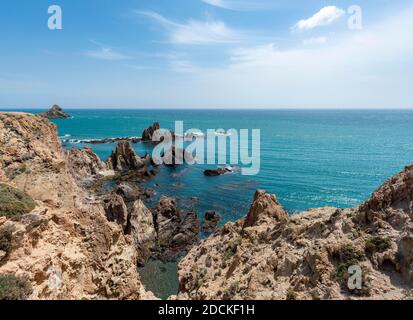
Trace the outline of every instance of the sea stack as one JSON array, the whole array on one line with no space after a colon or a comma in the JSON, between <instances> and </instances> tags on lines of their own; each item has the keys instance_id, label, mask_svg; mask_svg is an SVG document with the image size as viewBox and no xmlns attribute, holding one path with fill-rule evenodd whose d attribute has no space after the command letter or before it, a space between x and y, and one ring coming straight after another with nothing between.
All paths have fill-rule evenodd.
<instances>
[{"instance_id":1,"label":"sea stack","mask_svg":"<svg viewBox=\"0 0 413 320\"><path fill-rule=\"evenodd\" d=\"M160 125L157 121L156 123L154 123L149 127L143 131L142 136L142 140L145 141L152 141L153 134L158 130L160 129Z\"/></svg>"},{"instance_id":2,"label":"sea stack","mask_svg":"<svg viewBox=\"0 0 413 320\"><path fill-rule=\"evenodd\" d=\"M57 105L53 105L48 111L41 113L39 115L48 119L60 119L71 118L71 116L64 111L61 107Z\"/></svg>"}]
</instances>

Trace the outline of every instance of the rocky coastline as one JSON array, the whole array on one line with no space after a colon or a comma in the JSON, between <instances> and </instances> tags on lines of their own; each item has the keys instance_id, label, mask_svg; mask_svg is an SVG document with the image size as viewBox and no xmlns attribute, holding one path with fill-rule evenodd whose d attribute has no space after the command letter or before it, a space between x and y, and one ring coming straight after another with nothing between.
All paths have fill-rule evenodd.
<instances>
[{"instance_id":1,"label":"rocky coastline","mask_svg":"<svg viewBox=\"0 0 413 320\"><path fill-rule=\"evenodd\" d=\"M56 127L43 116L20 113L0 113L0 278L9 283L18 283L21 290L14 298L27 299L156 299L154 294L146 290L136 267L145 265L149 259L172 261L184 256L179 265L179 292L169 299L379 299L405 299L411 297L413 280L413 166L408 167L385 183L363 204L353 209L320 208L290 216L274 196L262 191L257 191L245 219L228 223L218 230L220 215L214 211L206 212L202 226L195 210L178 208L177 200L162 195L154 208L147 207L145 201L153 197L155 191L144 188L141 183L157 176L159 169L149 155L138 156L131 145L136 140L116 138L117 145L107 161L103 161L89 148L64 149L58 137ZM363 273L363 288L351 290L346 286L348 278L347 269L352 265L360 266ZM160 125L156 123L144 131L136 141L148 141ZM225 168L212 171L208 175L214 176L227 173ZM210 234L208 238L200 240L200 230ZM55 286L50 285L50 278L59 280ZM112 187L104 188L109 181Z\"/></svg>"}]
</instances>

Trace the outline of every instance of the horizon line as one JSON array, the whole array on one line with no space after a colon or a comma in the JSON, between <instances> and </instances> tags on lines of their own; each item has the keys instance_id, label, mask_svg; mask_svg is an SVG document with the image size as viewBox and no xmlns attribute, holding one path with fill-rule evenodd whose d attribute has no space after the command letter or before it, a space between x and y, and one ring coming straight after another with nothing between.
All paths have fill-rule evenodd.
<instances>
[{"instance_id":1,"label":"horizon line","mask_svg":"<svg viewBox=\"0 0 413 320\"><path fill-rule=\"evenodd\" d=\"M259 111L272 110L280 111L287 110L297 110L301 111L310 110L332 110L336 111L357 110L369 110L373 111L386 110L390 111L393 110L413 110L413 106L411 107L342 107L272 107L243 107L239 108L233 107L114 107L110 106L106 107L85 107L71 106L69 107L61 107L65 110L135 110L141 110L145 111L150 110L189 110L193 111L198 110L230 110L234 111L251 110L261 110ZM15 111L24 110L47 110L52 107L22 107L8 106L6 107L0 106L0 113L4 110L17 110Z\"/></svg>"}]
</instances>

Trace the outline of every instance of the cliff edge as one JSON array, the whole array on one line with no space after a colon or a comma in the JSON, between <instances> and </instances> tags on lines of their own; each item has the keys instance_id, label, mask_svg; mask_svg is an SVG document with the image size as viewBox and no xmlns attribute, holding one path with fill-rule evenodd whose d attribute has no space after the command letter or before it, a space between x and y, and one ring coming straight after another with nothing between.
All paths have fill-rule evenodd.
<instances>
[{"instance_id":1,"label":"cliff edge","mask_svg":"<svg viewBox=\"0 0 413 320\"><path fill-rule=\"evenodd\" d=\"M137 299L154 298L142 286L136 266L137 256L132 237L124 234L122 228L117 223L107 221L103 204L90 198L85 190L81 189L77 184L68 163L67 154L62 148L55 126L43 117L22 113L0 113L0 182L2 186L1 192L8 190L7 197L16 199L16 207L0 206L0 240L2 247L0 251L0 276L7 283L13 283L12 279L25 279L26 285L32 288L26 291L26 299ZM29 199L21 205L22 194Z\"/></svg>"}]
</instances>

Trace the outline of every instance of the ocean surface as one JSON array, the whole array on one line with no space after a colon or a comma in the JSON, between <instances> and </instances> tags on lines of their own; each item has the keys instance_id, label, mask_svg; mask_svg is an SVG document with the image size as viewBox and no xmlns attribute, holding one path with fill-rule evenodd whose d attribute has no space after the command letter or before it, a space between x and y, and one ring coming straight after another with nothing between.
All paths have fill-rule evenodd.
<instances>
[{"instance_id":1,"label":"ocean surface","mask_svg":"<svg viewBox=\"0 0 413 320\"><path fill-rule=\"evenodd\" d=\"M157 196L166 195L178 197L182 205L194 206L202 218L205 211L214 210L221 214L223 223L236 220L245 216L256 189L264 189L276 195L278 199L291 214L310 208L323 206L352 207L367 199L376 188L394 174L402 170L404 166L413 163L413 110L350 110L346 111L328 110L175 110L66 110L72 115L73 119L55 120L61 139L79 140L142 135L143 130L157 120L163 128L174 130L174 120L184 121L184 130L195 128L205 131L209 129L261 129L261 170L257 176L242 176L236 166L234 173L212 178L203 176L204 169L218 167L205 165L185 166L175 169L162 167L160 174L148 184L148 188L156 186ZM115 144L90 145L103 160L109 156ZM149 144L139 143L134 146L139 155L143 155L153 149ZM88 145L80 143L66 143L67 147ZM148 272L153 273L154 266L150 265Z\"/></svg>"}]
</instances>

